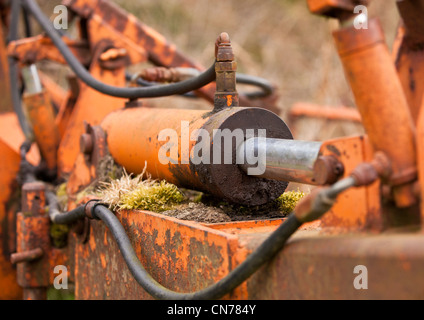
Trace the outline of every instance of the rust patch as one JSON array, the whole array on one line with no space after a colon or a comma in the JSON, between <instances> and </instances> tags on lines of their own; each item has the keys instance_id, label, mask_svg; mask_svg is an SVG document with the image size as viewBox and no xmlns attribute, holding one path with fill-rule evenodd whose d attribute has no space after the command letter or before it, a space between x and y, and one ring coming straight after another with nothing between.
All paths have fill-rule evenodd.
<instances>
[{"instance_id":1,"label":"rust patch","mask_svg":"<svg viewBox=\"0 0 424 320\"><path fill-rule=\"evenodd\" d=\"M331 152L339 157L341 156L341 153L337 147L331 144L330 144L325 147Z\"/></svg>"}]
</instances>

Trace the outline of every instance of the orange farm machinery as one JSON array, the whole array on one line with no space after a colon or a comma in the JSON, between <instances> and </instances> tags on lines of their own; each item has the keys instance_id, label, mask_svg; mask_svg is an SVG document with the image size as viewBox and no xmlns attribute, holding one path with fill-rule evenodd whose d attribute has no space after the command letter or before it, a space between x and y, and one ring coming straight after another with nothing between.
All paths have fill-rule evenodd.
<instances>
[{"instance_id":1,"label":"orange farm machinery","mask_svg":"<svg viewBox=\"0 0 424 320\"><path fill-rule=\"evenodd\" d=\"M378 18L358 20L357 8L366 8L368 1L352 0L307 0L310 12L339 20L340 28L333 32L334 41L358 110L317 108L310 105L299 105L291 110L291 118L306 116L361 122L366 135L319 141L296 141L286 123L276 114L274 86L264 79L237 73L237 64L229 36L223 31L216 40L214 61L208 69L187 58L160 34L109 0L64 0L61 6L77 32L72 37L52 23L34 0L2 0L0 32L0 113L0 299L46 299L48 288L57 284L57 267L62 266L77 299L424 299L424 287L423 182L424 176L424 115L423 111L424 71L424 0L404 0L396 2L401 19L392 53L388 50ZM267 205L283 194L290 182L312 185L312 189L287 216L267 219L240 219L215 223L181 219L156 212L108 205L99 193L89 194L83 191L103 179L111 163L131 175L148 172L154 181L164 180L180 188L200 191L227 202L250 208ZM148 99L175 95L204 99L212 104L209 110L167 107L153 108ZM36 67L43 60L67 66L71 70L66 89ZM65 226L64 245L55 245L52 227ZM128 74L129 67L144 63L154 65L135 74ZM237 82L258 87L259 91L237 92ZM31 34L31 24L35 20L44 32L35 36ZM55 189L64 184L65 210ZM25 25L26 38L18 38L18 25Z\"/></svg>"}]
</instances>

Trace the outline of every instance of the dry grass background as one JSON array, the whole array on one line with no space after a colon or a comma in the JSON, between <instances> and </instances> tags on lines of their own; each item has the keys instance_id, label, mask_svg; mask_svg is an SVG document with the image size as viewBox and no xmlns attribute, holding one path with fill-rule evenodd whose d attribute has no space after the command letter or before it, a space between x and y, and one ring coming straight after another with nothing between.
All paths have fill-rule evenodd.
<instances>
[{"instance_id":1,"label":"dry grass background","mask_svg":"<svg viewBox=\"0 0 424 320\"><path fill-rule=\"evenodd\" d=\"M287 113L294 103L301 101L330 106L344 105L354 107L354 103L350 90L345 81L341 65L333 44L331 32L339 26L334 20L312 15L308 10L306 0L214 0L145 0L141 1L125 0L113 1L133 14L146 24L154 28L175 44L184 54L206 66L210 65L213 58L215 38L223 31L228 32L232 40L240 72L263 77L277 85L280 96L278 103L283 120L287 118ZM297 122L296 138L321 140L339 136L362 133L362 126L346 123L330 123L321 120L307 119ZM393 41L398 20L395 1L374 0L369 7L369 17L378 16L381 20L386 33L387 42L390 48ZM210 108L209 106L182 99L173 100L167 99L158 100L167 106L174 105L192 107ZM46 12L52 12L54 6L61 1L39 0Z\"/></svg>"},{"instance_id":2,"label":"dry grass background","mask_svg":"<svg viewBox=\"0 0 424 320\"><path fill-rule=\"evenodd\" d=\"M334 20L312 15L308 10L306 0L231 0L225 1L195 0L169 0L165 1L151 0L139 1L117 0L115 2L138 17L143 22L155 28L179 47L184 53L208 66L213 58L213 43L218 34L223 31L228 32L232 40L240 72L264 77L277 85L280 96L278 103L283 119L287 119L287 113L294 103L301 101L331 106L344 105L354 107L354 102L349 88L345 81L341 65L332 40L331 32L339 26ZM297 122L296 138L322 140L338 136L362 133L362 126L346 123L330 123L322 121L304 119ZM389 48L393 41L398 21L398 16L394 1L374 0L369 8L370 17L378 16L383 23Z\"/></svg>"}]
</instances>

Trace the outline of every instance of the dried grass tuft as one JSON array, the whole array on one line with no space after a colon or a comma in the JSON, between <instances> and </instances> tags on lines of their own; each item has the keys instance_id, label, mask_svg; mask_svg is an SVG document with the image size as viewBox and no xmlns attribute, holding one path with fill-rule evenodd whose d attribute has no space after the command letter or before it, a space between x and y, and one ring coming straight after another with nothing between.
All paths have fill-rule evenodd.
<instances>
[{"instance_id":1,"label":"dried grass tuft","mask_svg":"<svg viewBox=\"0 0 424 320\"><path fill-rule=\"evenodd\" d=\"M101 182L98 192L101 196L103 202L109 205L109 209L116 210L126 209L131 210L137 209L142 210L148 210L156 212L160 212L168 210L172 208L177 204L181 203L184 199L183 195L176 186L163 180L164 181L152 180L150 174L146 173L146 167L142 173L134 177L124 172L121 178L105 182Z\"/></svg>"}]
</instances>

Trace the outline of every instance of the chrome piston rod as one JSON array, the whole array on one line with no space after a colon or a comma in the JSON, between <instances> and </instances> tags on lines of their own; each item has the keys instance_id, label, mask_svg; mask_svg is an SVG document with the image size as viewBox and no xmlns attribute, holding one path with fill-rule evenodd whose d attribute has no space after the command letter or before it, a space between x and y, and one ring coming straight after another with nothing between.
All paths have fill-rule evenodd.
<instances>
[{"instance_id":1,"label":"chrome piston rod","mask_svg":"<svg viewBox=\"0 0 424 320\"><path fill-rule=\"evenodd\" d=\"M287 181L308 184L318 184L315 178L314 166L319 156L319 152L322 144L321 142L293 140L289 139L276 139L255 137L246 140L237 149L237 158L245 160L238 162L239 166L249 175L255 175L262 178Z\"/></svg>"}]
</instances>

